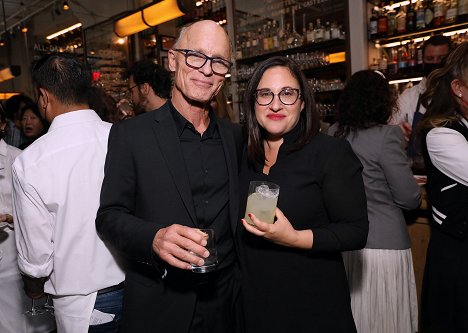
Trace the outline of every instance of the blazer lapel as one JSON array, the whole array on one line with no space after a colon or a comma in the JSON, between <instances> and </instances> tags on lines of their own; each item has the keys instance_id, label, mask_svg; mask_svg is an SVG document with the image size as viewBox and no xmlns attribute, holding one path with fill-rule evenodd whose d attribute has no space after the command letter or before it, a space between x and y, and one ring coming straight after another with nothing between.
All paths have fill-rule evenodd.
<instances>
[{"instance_id":1,"label":"blazer lapel","mask_svg":"<svg viewBox=\"0 0 468 333\"><path fill-rule=\"evenodd\" d=\"M171 112L167 103L162 107L155 111L155 124L153 128L159 147L166 162L168 169L177 188L183 202L191 218L194 225L197 226L197 222L189 179L186 170L185 162L183 156L180 145L180 143L174 121L170 113Z\"/></svg>"},{"instance_id":2,"label":"blazer lapel","mask_svg":"<svg viewBox=\"0 0 468 333\"><path fill-rule=\"evenodd\" d=\"M239 199L238 186L238 174L236 146L233 135L232 135L224 122L218 120L218 126L223 145L224 153L226 159L226 163L228 171L229 181L229 205L231 225L233 231L235 232L238 222L238 203Z\"/></svg>"}]
</instances>

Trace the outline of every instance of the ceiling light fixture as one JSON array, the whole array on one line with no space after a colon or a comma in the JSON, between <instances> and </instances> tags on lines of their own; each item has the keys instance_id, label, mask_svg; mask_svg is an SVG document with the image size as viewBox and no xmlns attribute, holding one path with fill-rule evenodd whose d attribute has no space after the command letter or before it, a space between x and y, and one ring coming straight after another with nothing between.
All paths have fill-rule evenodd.
<instances>
[{"instance_id":1,"label":"ceiling light fixture","mask_svg":"<svg viewBox=\"0 0 468 333\"><path fill-rule=\"evenodd\" d=\"M63 8L62 6L63 10L67 11L71 8L70 7L67 1L64 1L63 4Z\"/></svg>"},{"instance_id":2,"label":"ceiling light fixture","mask_svg":"<svg viewBox=\"0 0 468 333\"><path fill-rule=\"evenodd\" d=\"M6 67L0 70L0 82L1 82L12 79L15 77L20 75L21 74L21 70L20 66L9 66L11 67Z\"/></svg>"},{"instance_id":3,"label":"ceiling light fixture","mask_svg":"<svg viewBox=\"0 0 468 333\"><path fill-rule=\"evenodd\" d=\"M46 39L50 40L61 35L76 29L81 27L82 25L82 23L78 23L52 34L46 37Z\"/></svg>"},{"instance_id":4,"label":"ceiling light fixture","mask_svg":"<svg viewBox=\"0 0 468 333\"><path fill-rule=\"evenodd\" d=\"M136 33L145 30L150 27L155 26L168 21L184 15L184 12L180 9L178 0L164 0L155 4L137 11L115 22L114 27L114 31L118 37L125 37Z\"/></svg>"}]
</instances>

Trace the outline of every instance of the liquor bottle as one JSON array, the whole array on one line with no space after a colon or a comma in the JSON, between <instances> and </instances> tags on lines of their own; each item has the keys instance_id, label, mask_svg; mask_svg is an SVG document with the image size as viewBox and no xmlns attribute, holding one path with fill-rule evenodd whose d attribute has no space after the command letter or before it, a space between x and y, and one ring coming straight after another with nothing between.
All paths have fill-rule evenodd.
<instances>
[{"instance_id":1,"label":"liquor bottle","mask_svg":"<svg viewBox=\"0 0 468 333\"><path fill-rule=\"evenodd\" d=\"M242 59L242 47L239 34L238 36L237 34L236 39L236 58L237 60Z\"/></svg>"},{"instance_id":2,"label":"liquor bottle","mask_svg":"<svg viewBox=\"0 0 468 333\"><path fill-rule=\"evenodd\" d=\"M263 28L262 33L263 31L263 38L261 42L262 44L263 49L263 53L267 53L269 50L269 45L268 38L269 38L267 29L267 25L265 24L263 24Z\"/></svg>"},{"instance_id":3,"label":"liquor bottle","mask_svg":"<svg viewBox=\"0 0 468 333\"><path fill-rule=\"evenodd\" d=\"M318 18L316 22L317 22L316 27L314 31L315 37L315 41L318 42L323 41L324 39L324 30L322 26L321 27L321 22L319 18ZM377 37L377 25L375 27L375 37L373 38ZM377 21L375 22L377 23Z\"/></svg>"},{"instance_id":4,"label":"liquor bottle","mask_svg":"<svg viewBox=\"0 0 468 333\"><path fill-rule=\"evenodd\" d=\"M302 17L302 29L303 43L304 45L308 43L307 38L307 31L306 18L306 14L304 13Z\"/></svg>"},{"instance_id":5,"label":"liquor bottle","mask_svg":"<svg viewBox=\"0 0 468 333\"><path fill-rule=\"evenodd\" d=\"M378 24L377 31L379 38L383 38L386 37L388 25L387 15L386 11L384 7L385 6L385 2L382 2L381 6L382 6L379 12L378 20Z\"/></svg>"},{"instance_id":6,"label":"liquor bottle","mask_svg":"<svg viewBox=\"0 0 468 333\"><path fill-rule=\"evenodd\" d=\"M252 47L252 36L250 31L248 32L247 33L245 48L245 52L247 57L253 56L253 51L251 45Z\"/></svg>"},{"instance_id":7,"label":"liquor bottle","mask_svg":"<svg viewBox=\"0 0 468 333\"><path fill-rule=\"evenodd\" d=\"M399 10L396 16L397 22L397 32L400 33L405 33L406 31L406 14L405 9L400 6L399 9Z\"/></svg>"},{"instance_id":8,"label":"liquor bottle","mask_svg":"<svg viewBox=\"0 0 468 333\"><path fill-rule=\"evenodd\" d=\"M387 13L387 35L390 36L396 33L397 27L396 16L396 12L392 6L394 2L392 0L390 3L391 8Z\"/></svg>"},{"instance_id":9,"label":"liquor bottle","mask_svg":"<svg viewBox=\"0 0 468 333\"><path fill-rule=\"evenodd\" d=\"M340 30L336 21L333 21L331 24L331 39L339 39L341 34Z\"/></svg>"},{"instance_id":10,"label":"liquor bottle","mask_svg":"<svg viewBox=\"0 0 468 333\"><path fill-rule=\"evenodd\" d=\"M410 43L408 43L408 60L407 65L408 69L408 73L414 73L416 69L417 63L417 51L415 45L413 41L410 41Z\"/></svg>"},{"instance_id":11,"label":"liquor bottle","mask_svg":"<svg viewBox=\"0 0 468 333\"><path fill-rule=\"evenodd\" d=\"M424 1L420 1L417 3L416 12L416 28L417 30L421 30L425 28L425 6Z\"/></svg>"},{"instance_id":12,"label":"liquor bottle","mask_svg":"<svg viewBox=\"0 0 468 333\"><path fill-rule=\"evenodd\" d=\"M287 49L288 47L288 43L290 36L290 24L288 23L286 23L286 27L284 33L281 43L282 47L282 49Z\"/></svg>"},{"instance_id":13,"label":"liquor bottle","mask_svg":"<svg viewBox=\"0 0 468 333\"><path fill-rule=\"evenodd\" d=\"M447 8L445 18L445 23L448 24L452 24L456 22L457 18L457 1L455 0L448 0L447 3Z\"/></svg>"},{"instance_id":14,"label":"liquor bottle","mask_svg":"<svg viewBox=\"0 0 468 333\"><path fill-rule=\"evenodd\" d=\"M254 56L255 56L259 54L259 46L258 48L259 43L258 36L255 30L254 30L252 34L251 50L252 48L251 55Z\"/></svg>"},{"instance_id":15,"label":"liquor bottle","mask_svg":"<svg viewBox=\"0 0 468 333\"><path fill-rule=\"evenodd\" d=\"M458 15L457 20L460 22L466 22L468 19L468 0L458 0Z\"/></svg>"},{"instance_id":16,"label":"liquor bottle","mask_svg":"<svg viewBox=\"0 0 468 333\"><path fill-rule=\"evenodd\" d=\"M382 48L382 52L379 61L379 65L378 67L380 72L381 72L385 75L387 75L388 67L388 60L387 55L386 55L384 50Z\"/></svg>"},{"instance_id":17,"label":"liquor bottle","mask_svg":"<svg viewBox=\"0 0 468 333\"><path fill-rule=\"evenodd\" d=\"M388 65L388 69L389 75L394 75L398 73L398 64L397 49L395 48L391 48L390 53L390 58L391 60L389 64Z\"/></svg>"},{"instance_id":18,"label":"liquor bottle","mask_svg":"<svg viewBox=\"0 0 468 333\"><path fill-rule=\"evenodd\" d=\"M433 5L432 0L428 0L426 1L425 10L425 27L428 28L432 28L433 26L434 16Z\"/></svg>"},{"instance_id":19,"label":"liquor bottle","mask_svg":"<svg viewBox=\"0 0 468 333\"><path fill-rule=\"evenodd\" d=\"M277 22L275 19L272 24L273 45L273 50L276 51L280 49L279 35L278 33Z\"/></svg>"},{"instance_id":20,"label":"liquor bottle","mask_svg":"<svg viewBox=\"0 0 468 333\"><path fill-rule=\"evenodd\" d=\"M434 19L433 26L436 27L443 25L445 20L445 4L444 0L436 0L434 3Z\"/></svg>"},{"instance_id":21,"label":"liquor bottle","mask_svg":"<svg viewBox=\"0 0 468 333\"><path fill-rule=\"evenodd\" d=\"M331 28L330 23L328 20L325 25L324 32L324 40L330 40L331 38Z\"/></svg>"},{"instance_id":22,"label":"liquor bottle","mask_svg":"<svg viewBox=\"0 0 468 333\"><path fill-rule=\"evenodd\" d=\"M415 30L416 28L416 13L413 7L413 4L410 2L406 18L406 24L407 32L411 32Z\"/></svg>"},{"instance_id":23,"label":"liquor bottle","mask_svg":"<svg viewBox=\"0 0 468 333\"><path fill-rule=\"evenodd\" d=\"M417 48L416 54L417 52L417 65L415 71L419 73L422 72L423 68L423 42L421 42L417 45L416 50Z\"/></svg>"},{"instance_id":24,"label":"liquor bottle","mask_svg":"<svg viewBox=\"0 0 468 333\"><path fill-rule=\"evenodd\" d=\"M369 36L372 40L373 39L378 37L378 24L377 7L374 7L372 10L372 14L369 23ZM317 39L317 33L316 35L316 41ZM319 19L317 19L318 21L319 24Z\"/></svg>"},{"instance_id":25,"label":"liquor bottle","mask_svg":"<svg viewBox=\"0 0 468 333\"><path fill-rule=\"evenodd\" d=\"M405 45L401 45L398 49L398 72L402 74L406 73L408 64L408 53Z\"/></svg>"},{"instance_id":26,"label":"liquor bottle","mask_svg":"<svg viewBox=\"0 0 468 333\"><path fill-rule=\"evenodd\" d=\"M306 37L308 43L312 43L315 42L315 36L314 32L313 23L311 22L309 22L309 24Z\"/></svg>"},{"instance_id":27,"label":"liquor bottle","mask_svg":"<svg viewBox=\"0 0 468 333\"><path fill-rule=\"evenodd\" d=\"M277 33L273 31L272 28L271 21L268 21L267 24L267 34L268 50L270 53L273 49L273 34Z\"/></svg>"}]
</instances>

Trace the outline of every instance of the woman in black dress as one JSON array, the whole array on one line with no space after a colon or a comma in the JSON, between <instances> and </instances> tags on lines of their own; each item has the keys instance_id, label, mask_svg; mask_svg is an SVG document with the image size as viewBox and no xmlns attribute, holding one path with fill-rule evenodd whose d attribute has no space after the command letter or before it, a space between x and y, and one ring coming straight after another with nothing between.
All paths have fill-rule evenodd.
<instances>
[{"instance_id":1,"label":"woman in black dress","mask_svg":"<svg viewBox=\"0 0 468 333\"><path fill-rule=\"evenodd\" d=\"M247 332L328 332L356 332L351 310L347 280L340 252L363 248L366 243L368 225L365 194L361 173L362 166L347 142L319 133L319 119L311 91L304 76L295 62L285 57L272 57L258 66L249 82L244 99L247 121L248 141L241 173L241 213L244 217L249 182L253 180L265 180L278 184L280 188L275 224L264 223L251 214L254 227L242 219L243 227L238 228L239 254L242 271L243 307Z\"/></svg>"}]
</instances>

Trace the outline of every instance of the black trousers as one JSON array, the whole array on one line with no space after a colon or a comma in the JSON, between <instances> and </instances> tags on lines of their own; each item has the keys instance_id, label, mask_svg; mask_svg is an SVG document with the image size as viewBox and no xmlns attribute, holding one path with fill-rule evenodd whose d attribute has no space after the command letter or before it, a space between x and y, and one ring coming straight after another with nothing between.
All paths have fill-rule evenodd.
<instances>
[{"instance_id":1,"label":"black trousers","mask_svg":"<svg viewBox=\"0 0 468 333\"><path fill-rule=\"evenodd\" d=\"M231 267L222 270L204 274L200 274L198 287L196 304L189 333L233 333L240 331L241 320L238 316L238 300L240 293L238 272Z\"/></svg>"}]
</instances>

